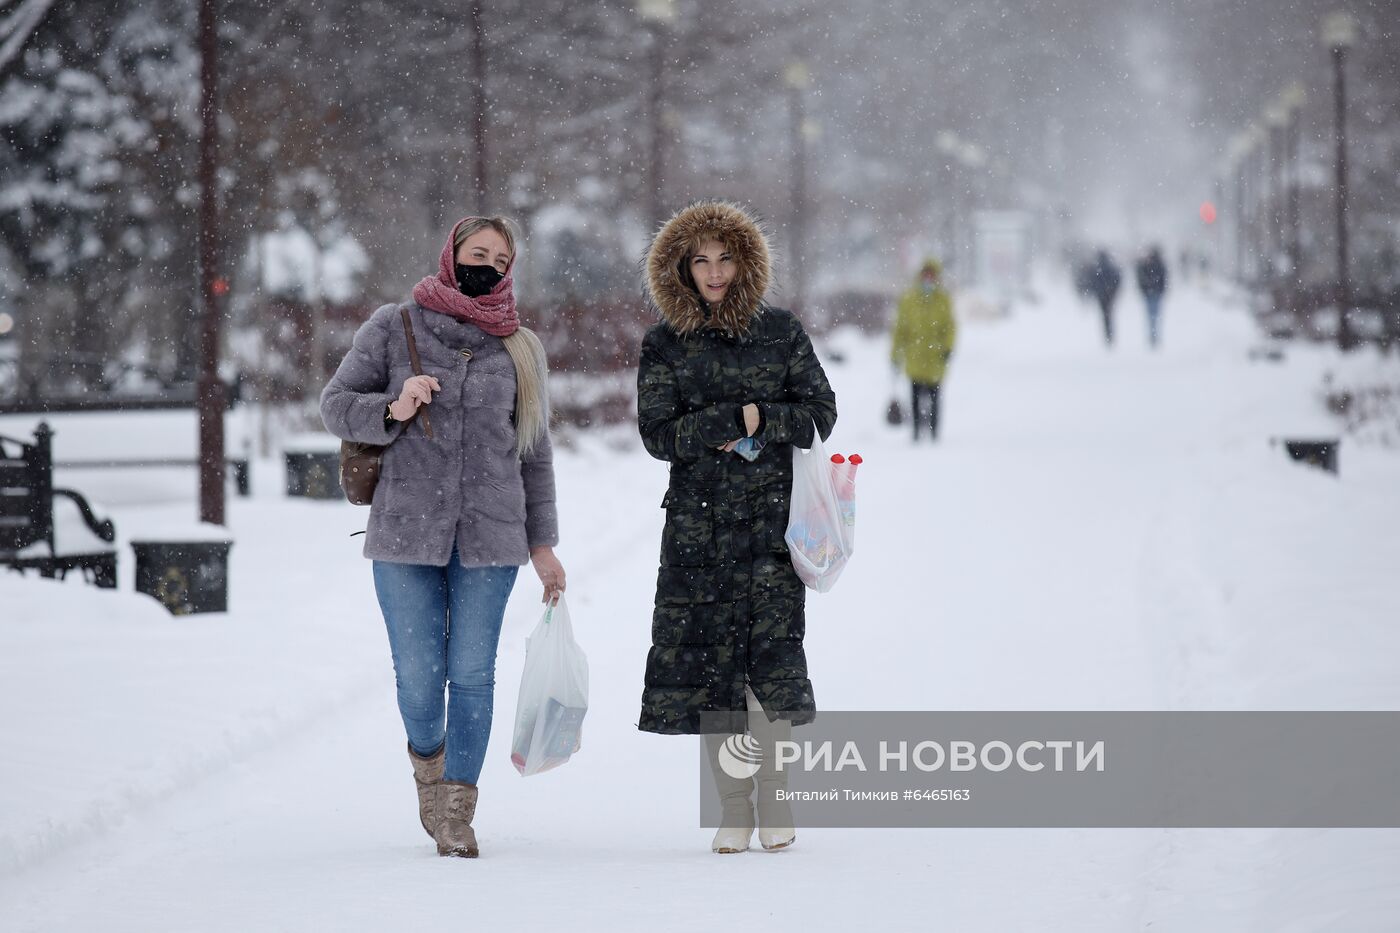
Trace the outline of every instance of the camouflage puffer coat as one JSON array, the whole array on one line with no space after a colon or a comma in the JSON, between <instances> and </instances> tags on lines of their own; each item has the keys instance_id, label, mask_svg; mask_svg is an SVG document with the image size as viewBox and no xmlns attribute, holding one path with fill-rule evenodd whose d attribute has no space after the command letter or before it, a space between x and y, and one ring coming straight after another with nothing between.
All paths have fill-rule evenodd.
<instances>
[{"instance_id":1,"label":"camouflage puffer coat","mask_svg":"<svg viewBox=\"0 0 1400 933\"><path fill-rule=\"evenodd\" d=\"M836 420L835 395L800 323L791 313L762 304L769 277L769 249L760 228L740 208L724 203L699 203L680 212L660 231L648 257L649 292L663 319L646 334L641 351L638 400L639 428L648 453L671 464L654 613L639 729L661 733L745 730L745 681L772 719L782 715L800 725L814 719L815 705L803 647L805 589L793 569L784 540L792 482L792 445L810 446L815 429L827 438ZM711 309L702 302L683 271L690 255L703 241L721 241L736 260L737 274L721 302ZM767 443L754 462L717 448L743 435L741 406L752 401L761 409L761 426L756 436Z\"/></svg>"}]
</instances>

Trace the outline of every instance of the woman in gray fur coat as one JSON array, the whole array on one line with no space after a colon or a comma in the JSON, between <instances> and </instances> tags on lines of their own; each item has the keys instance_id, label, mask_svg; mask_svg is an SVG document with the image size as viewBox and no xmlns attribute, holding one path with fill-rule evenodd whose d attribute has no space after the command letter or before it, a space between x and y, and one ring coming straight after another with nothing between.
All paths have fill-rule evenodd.
<instances>
[{"instance_id":1,"label":"woman in gray fur coat","mask_svg":"<svg viewBox=\"0 0 1400 933\"><path fill-rule=\"evenodd\" d=\"M552 551L558 540L544 351L538 337L518 323L513 292L514 233L504 218L467 217L455 225L442 252L437 273L418 282L408 303L381 306L355 334L351 348L321 395L321 414L327 428L340 439L387 445L371 508L364 548L386 624L396 676L397 695L418 791L420 820L442 855L472 857L480 854L472 823L492 719L495 658L505 606L521 564L532 563L550 600L565 589L564 569ZM424 373L414 375L401 315L407 306ZM432 437L416 416L428 407Z\"/></svg>"}]
</instances>

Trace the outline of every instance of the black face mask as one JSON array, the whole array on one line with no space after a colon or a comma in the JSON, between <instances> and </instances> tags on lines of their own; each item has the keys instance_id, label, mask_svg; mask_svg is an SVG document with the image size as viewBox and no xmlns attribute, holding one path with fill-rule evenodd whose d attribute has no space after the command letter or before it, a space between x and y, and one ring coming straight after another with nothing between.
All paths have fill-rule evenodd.
<instances>
[{"instance_id":1,"label":"black face mask","mask_svg":"<svg viewBox=\"0 0 1400 933\"><path fill-rule=\"evenodd\" d=\"M490 293L504 277L504 273L490 265L466 265L456 262L455 273L459 291L470 297L478 297Z\"/></svg>"}]
</instances>

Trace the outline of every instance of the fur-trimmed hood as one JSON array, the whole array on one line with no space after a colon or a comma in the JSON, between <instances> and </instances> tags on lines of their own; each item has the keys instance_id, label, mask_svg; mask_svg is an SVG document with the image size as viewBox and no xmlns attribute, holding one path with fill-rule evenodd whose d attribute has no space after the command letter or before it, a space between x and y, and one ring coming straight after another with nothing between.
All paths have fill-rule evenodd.
<instances>
[{"instance_id":1,"label":"fur-trimmed hood","mask_svg":"<svg viewBox=\"0 0 1400 933\"><path fill-rule=\"evenodd\" d=\"M738 334L746 333L760 311L770 280L770 250L767 238L757 221L738 205L720 201L695 202L674 215L660 230L647 253L648 292L662 319L670 328L683 337L709 326ZM696 289L689 284L686 263L697 248L707 239L719 240L731 253L737 267L734 279L718 306L708 310Z\"/></svg>"}]
</instances>

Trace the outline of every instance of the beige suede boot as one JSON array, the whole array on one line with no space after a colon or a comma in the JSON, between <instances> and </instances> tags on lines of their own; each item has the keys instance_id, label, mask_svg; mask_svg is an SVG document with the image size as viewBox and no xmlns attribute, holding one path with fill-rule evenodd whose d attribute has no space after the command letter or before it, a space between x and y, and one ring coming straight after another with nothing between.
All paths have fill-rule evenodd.
<instances>
[{"instance_id":1,"label":"beige suede boot","mask_svg":"<svg viewBox=\"0 0 1400 933\"><path fill-rule=\"evenodd\" d=\"M763 755L756 777L757 792L756 805L759 841L763 849L771 851L788 847L795 842L794 822L790 804L778 798L778 792L788 790L786 774L776 768L774 750L778 741L791 741L791 719L778 719L770 722L753 692L746 684L746 696L749 712L749 732L759 742Z\"/></svg>"},{"instance_id":2,"label":"beige suede boot","mask_svg":"<svg viewBox=\"0 0 1400 933\"><path fill-rule=\"evenodd\" d=\"M412 764L418 795L420 821L430 837L434 836L435 810L437 789L443 777L445 758L445 743L434 755L427 757L419 756L409 745L408 750Z\"/></svg>"},{"instance_id":3,"label":"beige suede boot","mask_svg":"<svg viewBox=\"0 0 1400 933\"><path fill-rule=\"evenodd\" d=\"M434 834L439 855L475 858L480 854L471 821L474 817L478 796L478 785L451 781L442 781L438 786L436 798L436 822Z\"/></svg>"},{"instance_id":4,"label":"beige suede boot","mask_svg":"<svg viewBox=\"0 0 1400 933\"><path fill-rule=\"evenodd\" d=\"M712 851L719 854L734 854L748 850L755 825L752 798L754 783L752 778L736 779L725 772L719 765L719 754L728 734L705 734L705 740L708 758L722 805L721 823L712 842Z\"/></svg>"}]
</instances>

